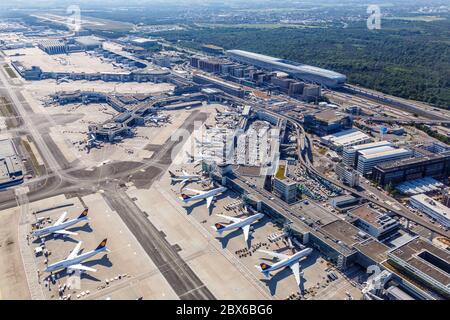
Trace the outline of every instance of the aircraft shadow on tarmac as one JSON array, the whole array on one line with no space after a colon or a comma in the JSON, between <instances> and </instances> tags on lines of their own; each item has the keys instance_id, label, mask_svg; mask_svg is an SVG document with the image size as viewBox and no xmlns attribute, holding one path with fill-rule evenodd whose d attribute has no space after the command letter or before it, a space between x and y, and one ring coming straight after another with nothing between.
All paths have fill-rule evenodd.
<instances>
[{"instance_id":1,"label":"aircraft shadow on tarmac","mask_svg":"<svg viewBox=\"0 0 450 320\"><path fill-rule=\"evenodd\" d=\"M100 258L83 262L82 263L83 265L97 269L96 266L100 265L109 268L113 266L113 265L109 258L107 253ZM80 273L80 278L84 278L89 280L98 282L103 281L92 275L95 273L87 271L89 272L84 272ZM69 273L68 274L67 269L65 269L53 274L58 274L60 279L61 278L68 276L73 276L74 273ZM80 250L80 255L82 252L82 250Z\"/></svg>"},{"instance_id":2,"label":"aircraft shadow on tarmac","mask_svg":"<svg viewBox=\"0 0 450 320\"><path fill-rule=\"evenodd\" d=\"M201 206L201 205L205 205L206 207L206 199L201 199L192 204L193 205L184 206L185 209L187 214L190 215L195 208ZM215 196L215 198L213 202L211 204L208 210L208 214L209 216L212 214L213 210L216 207L214 202L221 199L226 196L222 193L221 195Z\"/></svg>"},{"instance_id":3,"label":"aircraft shadow on tarmac","mask_svg":"<svg viewBox=\"0 0 450 320\"><path fill-rule=\"evenodd\" d=\"M94 232L93 231L93 230L90 225L90 224L86 222L83 226L72 227L72 228L66 230L74 232L82 231L88 233Z\"/></svg>"},{"instance_id":4,"label":"aircraft shadow on tarmac","mask_svg":"<svg viewBox=\"0 0 450 320\"><path fill-rule=\"evenodd\" d=\"M275 272L277 273L272 273L272 277L269 279L264 278L260 280L265 283L269 287L270 293L272 296L276 294L276 290L278 282L290 276L292 277L292 280L295 284L295 279L290 268L287 267L281 270ZM311 257L308 256L307 258L300 261L300 271L301 271L314 264L317 260L317 256ZM301 276L301 282L300 286L304 286L304 284L308 280ZM280 261L272 259L262 258L260 259L272 262Z\"/></svg>"},{"instance_id":5,"label":"aircraft shadow on tarmac","mask_svg":"<svg viewBox=\"0 0 450 320\"><path fill-rule=\"evenodd\" d=\"M221 236L216 236L216 240L217 239L221 242L222 246L223 250L224 249L228 246L228 242L232 239L236 237L241 236L242 237L242 241L244 241L243 229L242 231L241 227ZM248 240L246 244L248 249L249 248L251 247L251 242L254 237L253 236L253 232L257 232L257 229L263 227L268 221L269 223L269 219L265 218L264 218L251 225L254 230L254 231L249 234L249 236Z\"/></svg>"},{"instance_id":6,"label":"aircraft shadow on tarmac","mask_svg":"<svg viewBox=\"0 0 450 320\"><path fill-rule=\"evenodd\" d=\"M59 235L49 234L42 237L34 239L31 243L38 244L43 240L45 242L51 240L60 240L67 241L75 243L79 242L79 240L73 238L73 236L69 235ZM82 226L72 227L67 229L68 231L75 232L82 231L88 233L94 232L93 231L88 222L87 222Z\"/></svg>"}]
</instances>

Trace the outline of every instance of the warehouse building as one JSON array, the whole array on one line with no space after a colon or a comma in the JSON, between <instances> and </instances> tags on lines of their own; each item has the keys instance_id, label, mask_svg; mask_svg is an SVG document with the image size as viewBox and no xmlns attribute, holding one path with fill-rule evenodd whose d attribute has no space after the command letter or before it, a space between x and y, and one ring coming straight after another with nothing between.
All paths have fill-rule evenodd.
<instances>
[{"instance_id":1,"label":"warehouse building","mask_svg":"<svg viewBox=\"0 0 450 320\"><path fill-rule=\"evenodd\" d=\"M332 71L312 66L306 65L291 61L264 55L246 51L238 50L227 50L226 55L231 59L239 62L248 64L271 71L282 71L297 79L305 81L319 84L326 87L335 88L343 86L346 81L346 76L342 74Z\"/></svg>"},{"instance_id":2,"label":"warehouse building","mask_svg":"<svg viewBox=\"0 0 450 320\"><path fill-rule=\"evenodd\" d=\"M49 39L47 40L43 40L38 43L38 47L45 52L50 55L61 54L65 54L67 51L66 43L64 41L60 40L53 39Z\"/></svg>"},{"instance_id":3,"label":"warehouse building","mask_svg":"<svg viewBox=\"0 0 450 320\"><path fill-rule=\"evenodd\" d=\"M373 167L381 163L389 161L402 159L409 158L413 155L412 151L402 148L397 149L387 146L362 151L358 159L357 167L357 171L364 175L365 175L371 172Z\"/></svg>"},{"instance_id":4,"label":"warehouse building","mask_svg":"<svg viewBox=\"0 0 450 320\"><path fill-rule=\"evenodd\" d=\"M431 198L424 194L418 194L410 197L410 205L419 210L433 219L438 223L448 228L450 227L450 209L441 203Z\"/></svg>"}]
</instances>

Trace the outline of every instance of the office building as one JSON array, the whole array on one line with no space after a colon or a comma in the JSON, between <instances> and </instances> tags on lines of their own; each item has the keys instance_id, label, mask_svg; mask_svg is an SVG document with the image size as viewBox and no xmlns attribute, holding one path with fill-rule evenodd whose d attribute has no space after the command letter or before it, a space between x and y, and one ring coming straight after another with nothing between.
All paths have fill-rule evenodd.
<instances>
[{"instance_id":1,"label":"office building","mask_svg":"<svg viewBox=\"0 0 450 320\"><path fill-rule=\"evenodd\" d=\"M418 194L410 197L410 205L427 215L433 219L438 223L446 227L450 227L450 208L439 202L431 198L424 194Z\"/></svg>"},{"instance_id":2,"label":"office building","mask_svg":"<svg viewBox=\"0 0 450 320\"><path fill-rule=\"evenodd\" d=\"M359 145L351 146L343 148L342 157L342 161L345 165L353 167L356 166L358 158L360 151L376 148L386 146L392 146L392 143L388 141L377 141L379 142L375 142Z\"/></svg>"},{"instance_id":3,"label":"office building","mask_svg":"<svg viewBox=\"0 0 450 320\"><path fill-rule=\"evenodd\" d=\"M381 239L392 234L397 231L400 225L398 221L394 219L384 212L380 211L380 209L371 204L365 204L349 211L348 212L349 217L351 222L360 229L374 237L378 239Z\"/></svg>"},{"instance_id":4,"label":"office building","mask_svg":"<svg viewBox=\"0 0 450 320\"><path fill-rule=\"evenodd\" d=\"M412 157L412 152L413 151L401 148L397 149L388 146L366 150L363 150L358 158L357 169L363 176L371 172L373 167L381 163L389 161L403 159Z\"/></svg>"},{"instance_id":5,"label":"office building","mask_svg":"<svg viewBox=\"0 0 450 320\"><path fill-rule=\"evenodd\" d=\"M253 65L257 67L271 71L282 71L287 73L294 78L332 88L340 87L345 84L346 76L336 72L291 61L268 56L251 52L239 50L228 50L226 53L228 57L238 62Z\"/></svg>"},{"instance_id":6,"label":"office building","mask_svg":"<svg viewBox=\"0 0 450 320\"><path fill-rule=\"evenodd\" d=\"M359 185L359 175L357 171L351 167L346 166L342 163L338 163L335 168L335 172L339 179L341 181L345 184L349 185L350 187L354 187Z\"/></svg>"},{"instance_id":7,"label":"office building","mask_svg":"<svg viewBox=\"0 0 450 320\"><path fill-rule=\"evenodd\" d=\"M332 109L329 109L312 114L306 114L304 118L304 126L306 131L312 132L319 136L323 136L331 134L336 133L343 130L352 128L353 121L351 116L338 112Z\"/></svg>"},{"instance_id":8,"label":"office building","mask_svg":"<svg viewBox=\"0 0 450 320\"><path fill-rule=\"evenodd\" d=\"M298 187L298 183L288 177L286 173L287 171L287 165L284 163L280 163L276 173L273 180L273 190L279 195L281 199L288 203L292 203L296 201L297 197Z\"/></svg>"},{"instance_id":9,"label":"office building","mask_svg":"<svg viewBox=\"0 0 450 320\"><path fill-rule=\"evenodd\" d=\"M372 174L372 179L379 185L383 187L390 184L395 186L397 184L407 181L421 178L430 177L437 179L450 176L450 154L446 153L436 154L408 159L393 161L376 165L373 169Z\"/></svg>"},{"instance_id":10,"label":"office building","mask_svg":"<svg viewBox=\"0 0 450 320\"><path fill-rule=\"evenodd\" d=\"M309 84L305 84L303 89L302 94L303 98L308 99L321 97L321 87L317 85Z\"/></svg>"}]
</instances>

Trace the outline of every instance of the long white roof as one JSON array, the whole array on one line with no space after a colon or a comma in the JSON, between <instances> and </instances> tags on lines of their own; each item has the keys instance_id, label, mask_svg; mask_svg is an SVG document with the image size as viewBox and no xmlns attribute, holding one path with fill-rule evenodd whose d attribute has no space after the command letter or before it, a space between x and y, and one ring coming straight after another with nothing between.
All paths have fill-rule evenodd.
<instances>
[{"instance_id":1,"label":"long white roof","mask_svg":"<svg viewBox=\"0 0 450 320\"><path fill-rule=\"evenodd\" d=\"M413 153L409 150L401 148L398 149L386 150L379 152L362 155L360 156L363 158L367 160L371 159L384 158L388 158L403 154L406 155Z\"/></svg>"},{"instance_id":2,"label":"long white roof","mask_svg":"<svg viewBox=\"0 0 450 320\"><path fill-rule=\"evenodd\" d=\"M369 138L369 136L363 132L353 128L351 129L342 131L337 133L322 137L322 140L327 141L336 145L343 145L343 146L354 143L361 140L365 140Z\"/></svg>"},{"instance_id":3,"label":"long white roof","mask_svg":"<svg viewBox=\"0 0 450 320\"><path fill-rule=\"evenodd\" d=\"M436 213L446 218L446 219L450 219L450 208L447 207L441 203L431 198L424 194L419 194L411 197L411 199L413 199L427 207Z\"/></svg>"},{"instance_id":4,"label":"long white roof","mask_svg":"<svg viewBox=\"0 0 450 320\"><path fill-rule=\"evenodd\" d=\"M374 148L384 146L391 146L392 144L392 142L386 141L376 141L378 142L374 142L360 145L351 146L345 149L348 151L356 151Z\"/></svg>"},{"instance_id":5,"label":"long white roof","mask_svg":"<svg viewBox=\"0 0 450 320\"><path fill-rule=\"evenodd\" d=\"M240 50L227 50L226 52L232 55L240 56L246 58L258 60L267 63L271 63L275 66L277 66L290 69L294 72L315 74L332 79L340 79L345 80L346 76L342 74L333 71L299 63L291 61L278 58L256 53Z\"/></svg>"}]
</instances>

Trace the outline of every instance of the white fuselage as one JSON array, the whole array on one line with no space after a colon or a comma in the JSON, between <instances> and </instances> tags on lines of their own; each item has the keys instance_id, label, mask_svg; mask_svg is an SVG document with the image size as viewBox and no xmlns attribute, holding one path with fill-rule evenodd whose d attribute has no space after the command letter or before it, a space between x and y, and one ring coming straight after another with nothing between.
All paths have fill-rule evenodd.
<instances>
[{"instance_id":1,"label":"white fuselage","mask_svg":"<svg viewBox=\"0 0 450 320\"><path fill-rule=\"evenodd\" d=\"M33 232L33 236L41 236L53 233L56 231L63 230L82 221L87 221L89 217L81 217L83 218L78 218L69 220L65 222L55 226L51 226L40 229Z\"/></svg>"},{"instance_id":2,"label":"white fuselage","mask_svg":"<svg viewBox=\"0 0 450 320\"><path fill-rule=\"evenodd\" d=\"M47 272L52 272L57 270L64 269L71 266L71 265L75 265L98 254L102 252L106 252L108 248L104 247L99 249L87 252L70 259L66 259L55 263L48 266L45 270Z\"/></svg>"},{"instance_id":3,"label":"white fuselage","mask_svg":"<svg viewBox=\"0 0 450 320\"><path fill-rule=\"evenodd\" d=\"M266 273L269 273L276 270L286 267L289 267L294 264L299 262L300 259L308 255L314 250L310 248L306 248L294 254L288 258L275 263L269 268L263 271Z\"/></svg>"},{"instance_id":4,"label":"white fuselage","mask_svg":"<svg viewBox=\"0 0 450 320\"><path fill-rule=\"evenodd\" d=\"M192 196L187 199L183 199L184 202L186 203L192 201L200 200L215 196L227 190L227 188L223 187L219 187L214 189L213 189L206 192L205 193Z\"/></svg>"},{"instance_id":5,"label":"white fuselage","mask_svg":"<svg viewBox=\"0 0 450 320\"><path fill-rule=\"evenodd\" d=\"M191 182L193 181L197 181L201 179L202 177L198 175L179 175L181 176L171 177L171 180L174 182L182 181L186 180Z\"/></svg>"},{"instance_id":6,"label":"white fuselage","mask_svg":"<svg viewBox=\"0 0 450 320\"><path fill-rule=\"evenodd\" d=\"M222 233L224 231L226 231L244 227L244 226L249 225L258 220L263 218L264 216L264 214L260 213L253 215L246 218L241 221L237 222L234 222L227 225L223 228L219 230L216 230L220 233Z\"/></svg>"}]
</instances>

